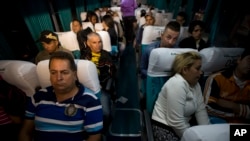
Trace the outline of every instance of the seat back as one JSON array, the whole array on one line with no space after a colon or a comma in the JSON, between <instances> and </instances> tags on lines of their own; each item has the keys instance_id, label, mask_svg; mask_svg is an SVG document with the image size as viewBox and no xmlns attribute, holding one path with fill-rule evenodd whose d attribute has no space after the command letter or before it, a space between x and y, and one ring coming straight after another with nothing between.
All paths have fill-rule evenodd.
<instances>
[{"instance_id":1,"label":"seat back","mask_svg":"<svg viewBox=\"0 0 250 141\"><path fill-rule=\"evenodd\" d=\"M198 50L187 48L156 48L151 51L149 59L149 63L147 73L146 92L146 108L150 115L152 114L155 102L162 87L169 78L171 74L171 72L172 64L174 60L176 55L182 53L190 51L196 51Z\"/></svg>"},{"instance_id":2,"label":"seat back","mask_svg":"<svg viewBox=\"0 0 250 141\"><path fill-rule=\"evenodd\" d=\"M98 77L98 75L96 67L94 63L88 60L75 59L75 62L77 66L77 74L79 82L85 86L86 87L92 90L96 94L100 94L100 85ZM41 88L45 88L51 85L50 79L49 64L49 60L43 60L38 63L37 66L36 70L39 82L41 86ZM99 95L98 96L99 98Z\"/></svg>"},{"instance_id":3,"label":"seat back","mask_svg":"<svg viewBox=\"0 0 250 141\"><path fill-rule=\"evenodd\" d=\"M207 76L211 74L224 68L230 67L233 63L234 64L238 57L240 57L241 53L245 50L242 48L235 48L217 47L210 47L201 50L200 53L202 56L202 70L204 71L204 75Z\"/></svg>"},{"instance_id":4,"label":"seat back","mask_svg":"<svg viewBox=\"0 0 250 141\"><path fill-rule=\"evenodd\" d=\"M66 31L64 32L55 32L58 36L58 38L62 46L63 47L71 51L73 51L80 50L76 35L73 31Z\"/></svg>"},{"instance_id":5,"label":"seat back","mask_svg":"<svg viewBox=\"0 0 250 141\"><path fill-rule=\"evenodd\" d=\"M181 141L229 141L230 133L230 124L213 124L211 125L203 125L193 126L185 130L181 139Z\"/></svg>"},{"instance_id":6,"label":"seat back","mask_svg":"<svg viewBox=\"0 0 250 141\"><path fill-rule=\"evenodd\" d=\"M208 48L207 48L200 50L200 53L202 57L202 69L204 73L203 77L202 77L200 82L202 90L204 89L206 81L209 76L215 72L219 71L223 69L231 66L235 63L237 59L241 54L244 50L243 48L235 48L217 47L210 47Z\"/></svg>"},{"instance_id":7,"label":"seat back","mask_svg":"<svg viewBox=\"0 0 250 141\"><path fill-rule=\"evenodd\" d=\"M163 26L162 21L163 23L163 17L162 13L158 12L155 14L155 25L159 26Z\"/></svg>"},{"instance_id":8,"label":"seat back","mask_svg":"<svg viewBox=\"0 0 250 141\"><path fill-rule=\"evenodd\" d=\"M87 12L81 12L80 15L81 21L85 21L87 17Z\"/></svg>"},{"instance_id":9,"label":"seat back","mask_svg":"<svg viewBox=\"0 0 250 141\"><path fill-rule=\"evenodd\" d=\"M95 31L100 31L104 29L102 23L96 23L94 27L95 29Z\"/></svg>"},{"instance_id":10,"label":"seat back","mask_svg":"<svg viewBox=\"0 0 250 141\"><path fill-rule=\"evenodd\" d=\"M160 38L162 33L163 33L165 27L163 26L145 26L143 31L141 44L142 44L141 48L142 54L147 45L157 40L157 38Z\"/></svg>"},{"instance_id":11,"label":"seat back","mask_svg":"<svg viewBox=\"0 0 250 141\"><path fill-rule=\"evenodd\" d=\"M113 51L112 50L111 44L111 40L108 32L106 31L97 31L97 32L101 37L101 38L103 45L103 49L109 52Z\"/></svg>"},{"instance_id":12,"label":"seat back","mask_svg":"<svg viewBox=\"0 0 250 141\"><path fill-rule=\"evenodd\" d=\"M82 22L82 26L84 30L85 29L89 27L93 30L91 31L95 31L93 24L90 22Z\"/></svg>"},{"instance_id":13,"label":"seat back","mask_svg":"<svg viewBox=\"0 0 250 141\"><path fill-rule=\"evenodd\" d=\"M39 83L38 78L36 72L36 65L33 63L27 61L15 60L0 60L0 74L4 80L13 85L14 85L26 93L27 96L30 96L34 94L36 89L37 88L39 87Z\"/></svg>"}]
</instances>

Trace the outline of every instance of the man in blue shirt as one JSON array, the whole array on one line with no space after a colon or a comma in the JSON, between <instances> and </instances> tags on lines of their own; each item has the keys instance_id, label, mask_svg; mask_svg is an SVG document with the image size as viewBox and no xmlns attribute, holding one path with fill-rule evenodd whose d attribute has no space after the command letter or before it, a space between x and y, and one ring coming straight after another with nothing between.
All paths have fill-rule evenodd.
<instances>
[{"instance_id":1,"label":"man in blue shirt","mask_svg":"<svg viewBox=\"0 0 250 141\"><path fill-rule=\"evenodd\" d=\"M77 75L77 69L73 57L69 53L61 51L53 53L50 59L49 63L49 67L51 86L48 87L39 91L29 98L27 108L26 110L24 123L19 136L19 141L53 141L57 140L64 141L84 141L82 140L91 141L101 141L101 134L103 126L103 116L102 107L99 99L95 96L94 92L84 86L78 82Z\"/></svg>"},{"instance_id":2,"label":"man in blue shirt","mask_svg":"<svg viewBox=\"0 0 250 141\"><path fill-rule=\"evenodd\" d=\"M142 52L141 65L140 63L141 77L143 79L145 79L147 75L147 70L149 61L149 57L152 50L152 49L160 47L170 48L174 47L175 44L179 36L180 30L180 25L179 23L175 21L170 21L166 26L163 33L162 34L160 40L148 45L145 49L143 53Z\"/></svg>"}]
</instances>

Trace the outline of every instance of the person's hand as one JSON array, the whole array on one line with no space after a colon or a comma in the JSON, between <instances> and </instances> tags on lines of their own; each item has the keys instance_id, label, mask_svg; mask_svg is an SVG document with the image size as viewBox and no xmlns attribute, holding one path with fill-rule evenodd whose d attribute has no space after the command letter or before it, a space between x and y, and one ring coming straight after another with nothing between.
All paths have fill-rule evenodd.
<instances>
[{"instance_id":1,"label":"person's hand","mask_svg":"<svg viewBox=\"0 0 250 141\"><path fill-rule=\"evenodd\" d=\"M233 110L235 114L237 114L238 115L240 111L240 105L234 102L227 100L219 98L217 101L217 104L221 107Z\"/></svg>"}]
</instances>

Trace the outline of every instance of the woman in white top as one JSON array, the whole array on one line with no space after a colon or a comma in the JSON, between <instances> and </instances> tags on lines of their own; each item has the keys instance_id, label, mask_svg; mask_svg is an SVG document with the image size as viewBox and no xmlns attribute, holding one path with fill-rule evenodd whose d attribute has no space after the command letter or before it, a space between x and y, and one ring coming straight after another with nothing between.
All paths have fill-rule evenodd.
<instances>
[{"instance_id":1,"label":"woman in white top","mask_svg":"<svg viewBox=\"0 0 250 141\"><path fill-rule=\"evenodd\" d=\"M187 53L178 54L175 59L173 63L172 70L173 76L165 83L160 92L155 104L152 116L152 124L155 141L170 141L179 140L182 136L184 131L191 126L192 126L191 119L196 118L195 124L201 125L202 124L209 124L209 120L203 99L201 88L198 81L202 73L201 68L201 56L196 52L185 52Z\"/></svg>"}]
</instances>

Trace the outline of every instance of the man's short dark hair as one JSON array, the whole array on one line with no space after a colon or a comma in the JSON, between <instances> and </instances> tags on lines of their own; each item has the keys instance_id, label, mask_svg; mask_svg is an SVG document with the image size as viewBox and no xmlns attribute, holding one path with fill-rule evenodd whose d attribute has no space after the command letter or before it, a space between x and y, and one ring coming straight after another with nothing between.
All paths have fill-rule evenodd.
<instances>
[{"instance_id":1,"label":"man's short dark hair","mask_svg":"<svg viewBox=\"0 0 250 141\"><path fill-rule=\"evenodd\" d=\"M63 51L57 51L53 53L50 58L49 63L49 67L50 69L51 62L53 59L57 59L68 60L70 64L70 68L72 71L76 71L77 69L73 56L67 52Z\"/></svg>"},{"instance_id":2,"label":"man's short dark hair","mask_svg":"<svg viewBox=\"0 0 250 141\"><path fill-rule=\"evenodd\" d=\"M165 32L167 28L168 28L174 31L179 32L180 32L180 24L176 21L170 21L165 27L164 33Z\"/></svg>"}]
</instances>

